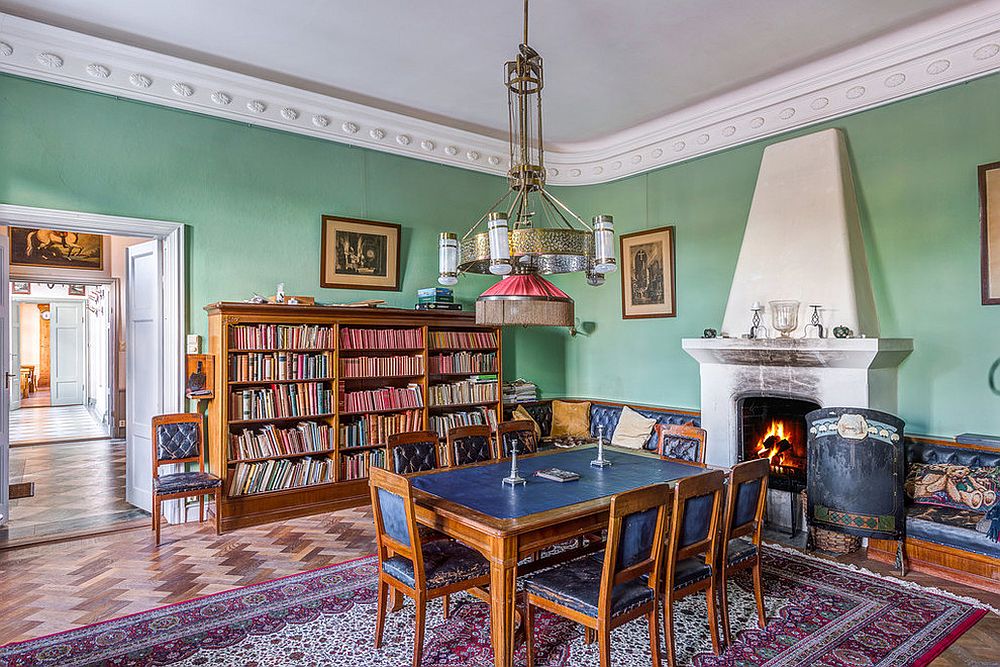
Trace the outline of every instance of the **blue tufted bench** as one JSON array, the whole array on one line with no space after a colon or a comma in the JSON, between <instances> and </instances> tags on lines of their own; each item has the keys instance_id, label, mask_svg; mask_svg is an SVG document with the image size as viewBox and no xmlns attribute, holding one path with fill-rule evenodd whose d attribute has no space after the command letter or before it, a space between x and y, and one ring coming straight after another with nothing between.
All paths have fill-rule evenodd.
<instances>
[{"instance_id":1,"label":"blue tufted bench","mask_svg":"<svg viewBox=\"0 0 1000 667\"><path fill-rule=\"evenodd\" d=\"M908 510L906 524L906 549L910 568L992 591L1000 587L1000 545L992 541L984 534L976 531L962 511L921 505L912 505ZM944 463L969 466L1000 466L1000 441L994 438L966 434L958 437L955 442L917 438L907 438L907 465L915 463ZM885 562L895 562L895 541L869 540L868 558Z\"/></svg>"},{"instance_id":2,"label":"blue tufted bench","mask_svg":"<svg viewBox=\"0 0 1000 667\"><path fill-rule=\"evenodd\" d=\"M605 439L610 440L621 416L623 403L595 399L575 398L561 398L557 400L572 402L580 402L587 401L591 402L590 415L590 434L595 438L598 434L598 426L602 426ZM631 408L644 416L656 419L657 423L666 424L692 424L700 427L700 413L671 408L631 404L627 404ZM543 437L547 437L551 431L552 415L551 399L521 403L540 426ZM513 411L517 404L505 404L504 409L505 419L510 419ZM648 450L656 450L655 431L645 445Z\"/></svg>"}]
</instances>

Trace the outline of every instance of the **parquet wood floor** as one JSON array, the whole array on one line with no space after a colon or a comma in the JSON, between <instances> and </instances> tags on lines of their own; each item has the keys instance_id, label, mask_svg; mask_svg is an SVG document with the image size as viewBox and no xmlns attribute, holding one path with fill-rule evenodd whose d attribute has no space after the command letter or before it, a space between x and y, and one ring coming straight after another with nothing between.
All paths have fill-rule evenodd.
<instances>
[{"instance_id":1,"label":"parquet wood floor","mask_svg":"<svg viewBox=\"0 0 1000 667\"><path fill-rule=\"evenodd\" d=\"M103 536L0 552L0 644L30 638L181 601L374 553L374 530L369 508L348 510L215 535L210 523L164 526L162 546L155 548L149 529L132 530ZM975 667L996 666L1000 648L1000 617L989 614L932 663L936 667L971 666ZM926 575L911 573L906 579L978 598L1000 607L1000 591L995 595L948 583ZM892 574L888 567L854 554L841 560L884 574Z\"/></svg>"}]
</instances>

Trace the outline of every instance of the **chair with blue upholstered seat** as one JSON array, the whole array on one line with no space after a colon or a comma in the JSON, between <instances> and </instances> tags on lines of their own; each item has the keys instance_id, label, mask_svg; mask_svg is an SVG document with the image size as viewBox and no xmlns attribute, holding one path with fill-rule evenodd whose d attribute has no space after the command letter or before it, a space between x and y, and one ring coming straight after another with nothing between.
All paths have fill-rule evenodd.
<instances>
[{"instance_id":1,"label":"chair with blue upholstered seat","mask_svg":"<svg viewBox=\"0 0 1000 667\"><path fill-rule=\"evenodd\" d=\"M659 583L662 566L666 520L670 491L666 484L658 484L618 494L611 499L607 544L603 559L586 556L523 578L526 600L525 631L528 667L534 665L533 646L534 607L541 608L581 624L597 634L601 667L610 667L610 633L612 629L645 614L649 625L651 654L654 667L660 666L660 659L657 618L660 594Z\"/></svg>"},{"instance_id":2,"label":"chair with blue upholstered seat","mask_svg":"<svg viewBox=\"0 0 1000 667\"><path fill-rule=\"evenodd\" d=\"M664 576L664 631L669 666L673 667L675 659L673 624L673 602L693 593L705 590L708 609L708 619L713 649L717 655L720 649L716 610L716 564L724 475L719 469L705 473L680 479L675 485L667 544L666 564Z\"/></svg>"},{"instance_id":3,"label":"chair with blue upholstered seat","mask_svg":"<svg viewBox=\"0 0 1000 667\"><path fill-rule=\"evenodd\" d=\"M471 425L449 429L447 436L448 453L451 465L456 466L485 462L497 459L492 444L492 433L490 427L485 425Z\"/></svg>"},{"instance_id":4,"label":"chair with blue upholstered seat","mask_svg":"<svg viewBox=\"0 0 1000 667\"><path fill-rule=\"evenodd\" d=\"M762 458L737 464L730 473L722 525L721 548L718 580L721 603L723 632L726 645L731 643L727 590L727 581L730 575L738 571L752 568L754 592L758 615L758 623L761 628L765 628L765 615L763 599L760 547L767 487L770 465L768 459Z\"/></svg>"},{"instance_id":5,"label":"chair with blue upholstered seat","mask_svg":"<svg viewBox=\"0 0 1000 667\"><path fill-rule=\"evenodd\" d=\"M496 453L499 458L507 458L511 456L512 449L516 448L518 455L533 453L537 452L538 444L535 431L535 425L527 419L506 421L497 425L496 435Z\"/></svg>"},{"instance_id":6,"label":"chair with blue upholstered seat","mask_svg":"<svg viewBox=\"0 0 1000 667\"><path fill-rule=\"evenodd\" d=\"M704 463L705 458L707 434L705 430L692 424L670 424L658 423L655 428L657 451L661 458L689 463Z\"/></svg>"},{"instance_id":7,"label":"chair with blue upholstered seat","mask_svg":"<svg viewBox=\"0 0 1000 667\"><path fill-rule=\"evenodd\" d=\"M204 522L204 498L209 495L214 496L216 528L217 535L221 530L219 504L222 482L220 478L205 471L203 440L203 420L200 414L181 413L154 416L152 420L153 494L152 528L155 533L155 544L160 545L161 501L197 496L199 500L199 521ZM199 471L183 472L159 475L161 465L199 463Z\"/></svg>"},{"instance_id":8,"label":"chair with blue upholstered seat","mask_svg":"<svg viewBox=\"0 0 1000 667\"><path fill-rule=\"evenodd\" d=\"M375 648L381 648L388 595L392 589L414 599L416 610L413 662L414 667L421 665L427 600L466 590L478 597L483 597L481 589L489 583L491 567L484 557L474 550L452 540L440 540L424 544L417 527L410 479L379 468L371 468L369 480L376 532L379 570Z\"/></svg>"}]
</instances>

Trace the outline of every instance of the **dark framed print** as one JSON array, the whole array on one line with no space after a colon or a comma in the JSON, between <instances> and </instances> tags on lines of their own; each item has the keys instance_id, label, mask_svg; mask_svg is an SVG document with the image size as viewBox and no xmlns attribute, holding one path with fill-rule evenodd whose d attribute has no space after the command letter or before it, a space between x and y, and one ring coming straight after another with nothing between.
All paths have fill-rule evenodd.
<instances>
[{"instance_id":1,"label":"dark framed print","mask_svg":"<svg viewBox=\"0 0 1000 667\"><path fill-rule=\"evenodd\" d=\"M11 293L14 294L27 295L31 294L31 282L11 281Z\"/></svg>"},{"instance_id":2,"label":"dark framed print","mask_svg":"<svg viewBox=\"0 0 1000 667\"><path fill-rule=\"evenodd\" d=\"M622 319L666 317L676 317L674 257L674 226L669 226L622 235L620 239L620 251L622 290Z\"/></svg>"},{"instance_id":3,"label":"dark framed print","mask_svg":"<svg viewBox=\"0 0 1000 667\"><path fill-rule=\"evenodd\" d=\"M331 216L322 216L321 281L321 287L333 288L399 291L400 281L399 271L401 226L397 224Z\"/></svg>"},{"instance_id":4,"label":"dark framed print","mask_svg":"<svg viewBox=\"0 0 1000 667\"><path fill-rule=\"evenodd\" d=\"M10 265L15 266L27 266L66 269L76 269L104 271L104 239L102 235L31 228L8 227L10 246Z\"/></svg>"},{"instance_id":5,"label":"dark framed print","mask_svg":"<svg viewBox=\"0 0 1000 667\"><path fill-rule=\"evenodd\" d=\"M68 289L67 291L69 296L86 296L86 286L84 285L70 284L72 285L68 285Z\"/></svg>"},{"instance_id":6,"label":"dark framed print","mask_svg":"<svg viewBox=\"0 0 1000 667\"><path fill-rule=\"evenodd\" d=\"M978 166L979 195L980 199L982 298L983 305L1000 305L1000 162Z\"/></svg>"}]
</instances>

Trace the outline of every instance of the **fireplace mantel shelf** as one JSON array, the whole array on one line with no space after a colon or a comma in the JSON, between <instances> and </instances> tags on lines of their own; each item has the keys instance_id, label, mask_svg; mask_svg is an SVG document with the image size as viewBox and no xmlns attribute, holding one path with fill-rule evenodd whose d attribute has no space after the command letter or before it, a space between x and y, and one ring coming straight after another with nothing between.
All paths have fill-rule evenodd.
<instances>
[{"instance_id":1,"label":"fireplace mantel shelf","mask_svg":"<svg viewBox=\"0 0 1000 667\"><path fill-rule=\"evenodd\" d=\"M913 351L913 340L906 338L852 338L848 339L826 338L755 339L735 338L695 338L682 340L682 348L701 364L712 364L746 366L764 366L862 369L867 368L895 368Z\"/></svg>"}]
</instances>

